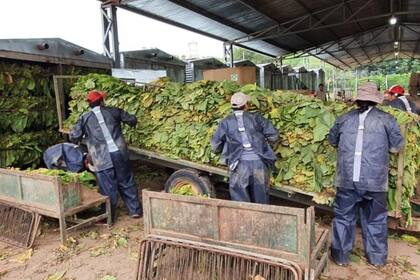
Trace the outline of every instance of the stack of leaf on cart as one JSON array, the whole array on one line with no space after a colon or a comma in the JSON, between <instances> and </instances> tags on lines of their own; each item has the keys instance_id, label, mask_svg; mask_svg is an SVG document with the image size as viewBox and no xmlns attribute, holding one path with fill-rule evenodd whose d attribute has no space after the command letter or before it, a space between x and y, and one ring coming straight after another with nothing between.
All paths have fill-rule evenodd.
<instances>
[{"instance_id":1,"label":"stack of leaf on cart","mask_svg":"<svg viewBox=\"0 0 420 280\"><path fill-rule=\"evenodd\" d=\"M220 120L231 112L230 97L234 92L241 90L251 96L252 109L257 109L265 116L270 119L280 132L281 143L274 148L278 158L275 167L272 185L277 188L288 185L312 194L317 203L326 204L331 203L335 194L334 179L336 164L336 150L328 144L327 135L337 116L353 109L345 104L336 102L324 104L319 100L290 91L268 91L253 85L240 86L230 81L217 82L209 81L200 81L184 85L162 79L142 88L137 88L105 75L89 75L80 79L74 86L71 93L73 100L70 104L71 114L66 126L71 127L82 112L89 109L84 99L87 91L94 88L108 92L107 105L119 107L138 117L139 123L135 129L125 128L125 135L130 145L162 153L173 158L178 158L215 165L219 165L219 157L211 152L210 140ZM383 107L397 119L398 123L408 125L407 134L407 145L404 157L404 174L402 200L399 210L407 216L410 222L410 199L414 194L416 179L420 170L420 126L415 117L404 112ZM397 156L393 155L391 159L389 205L391 211L397 208L396 199Z\"/></svg>"},{"instance_id":2,"label":"stack of leaf on cart","mask_svg":"<svg viewBox=\"0 0 420 280\"><path fill-rule=\"evenodd\" d=\"M57 118L55 101L52 94L51 75L48 68L33 64L4 61L0 61L0 133L2 136L0 139L0 167L33 167L39 164L42 157L43 150L52 144L56 143L60 135L56 132Z\"/></svg>"}]
</instances>

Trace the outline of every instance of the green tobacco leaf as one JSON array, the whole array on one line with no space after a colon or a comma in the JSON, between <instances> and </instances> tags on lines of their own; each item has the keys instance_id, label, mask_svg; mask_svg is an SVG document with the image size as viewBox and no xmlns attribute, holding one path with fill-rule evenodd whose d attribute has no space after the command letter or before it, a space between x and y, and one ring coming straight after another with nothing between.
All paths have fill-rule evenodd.
<instances>
[{"instance_id":1,"label":"green tobacco leaf","mask_svg":"<svg viewBox=\"0 0 420 280\"><path fill-rule=\"evenodd\" d=\"M337 102L325 104L311 97L301 95L294 91L271 91L260 88L254 84L241 87L233 81L199 81L185 85L172 82L167 79L160 79L142 87L127 84L107 75L91 74L80 78L71 90L70 116L65 126L72 126L81 114L89 109L85 99L85 93L89 90L90 82L94 82L96 88L108 90L107 104L121 108L136 115L138 122L136 128L124 127L124 134L130 145L160 153L172 159L182 159L216 166L220 166L220 156L212 153L209 142L220 121L232 112L229 100L233 93L240 91L246 92L251 96L250 109L257 111L270 120L280 133L281 144L273 148L278 158L273 171L276 187L283 185L292 185L305 191L322 192L334 185L337 151L329 145L327 136L337 116L347 113L355 108ZM408 129L406 154L404 159L405 165L401 210L409 222L411 210L410 199L414 194L416 175L420 170L420 124L415 125L415 119L407 113L387 107L381 107L399 120L412 126ZM395 194L397 157L391 156L389 183L390 189L388 200L390 210L396 207Z\"/></svg>"},{"instance_id":2,"label":"green tobacco leaf","mask_svg":"<svg viewBox=\"0 0 420 280\"><path fill-rule=\"evenodd\" d=\"M314 137L314 141L318 142L324 140L327 135L329 132L330 128L320 121L319 120L316 124L315 128L313 130Z\"/></svg>"}]
</instances>

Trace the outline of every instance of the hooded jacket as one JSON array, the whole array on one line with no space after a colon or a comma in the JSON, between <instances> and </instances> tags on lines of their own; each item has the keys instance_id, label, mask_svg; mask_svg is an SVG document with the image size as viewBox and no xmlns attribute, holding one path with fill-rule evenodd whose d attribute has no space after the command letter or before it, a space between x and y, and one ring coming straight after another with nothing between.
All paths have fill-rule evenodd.
<instances>
[{"instance_id":1,"label":"hooded jacket","mask_svg":"<svg viewBox=\"0 0 420 280\"><path fill-rule=\"evenodd\" d=\"M70 133L70 141L77 142L85 138L88 149L90 155L96 172L105 170L113 167L113 165L109 151L108 146L97 118L93 112L90 111L81 115L72 131ZM114 142L118 148L118 150L122 155L124 160L128 160L128 152L127 145L123 136L122 131L121 123L125 123L132 127L134 127L137 123L137 118L133 115L129 114L123 110L116 108L100 106L100 110L103 116L106 125Z\"/></svg>"},{"instance_id":2,"label":"hooded jacket","mask_svg":"<svg viewBox=\"0 0 420 280\"><path fill-rule=\"evenodd\" d=\"M244 112L243 115L244 127L250 143L254 151L261 159L265 163L270 167L273 166L277 158L268 142L275 143L278 139L278 133L271 122L258 113ZM244 150L241 133L239 132L237 120L233 113L221 121L216 131L211 140L211 144L212 148L215 153L222 153L221 159L223 163L229 166L238 162Z\"/></svg>"},{"instance_id":3,"label":"hooded jacket","mask_svg":"<svg viewBox=\"0 0 420 280\"><path fill-rule=\"evenodd\" d=\"M359 126L359 110L354 110L339 117L330 131L328 138L331 145L337 148L337 160L336 187L365 190L373 192L383 192L387 191L388 185L389 163L389 152L397 152L404 146L404 140L401 134L400 129L396 121L391 115L380 110L374 107L368 114L364 123L364 128L360 175L359 182L353 182L353 169L357 135Z\"/></svg>"}]
</instances>

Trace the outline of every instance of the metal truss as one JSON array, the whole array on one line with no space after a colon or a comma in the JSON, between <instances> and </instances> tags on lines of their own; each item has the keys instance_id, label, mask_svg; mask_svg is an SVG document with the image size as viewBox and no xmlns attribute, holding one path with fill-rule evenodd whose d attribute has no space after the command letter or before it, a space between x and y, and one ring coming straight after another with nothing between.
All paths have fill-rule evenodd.
<instances>
[{"instance_id":1,"label":"metal truss","mask_svg":"<svg viewBox=\"0 0 420 280\"><path fill-rule=\"evenodd\" d=\"M257 40L264 40L283 37L317 30L328 29L334 27L340 26L383 18L388 18L392 16L411 15L420 14L420 10L415 10L399 11L391 13L384 13L367 17L357 17L358 14L370 4L371 4L373 0L368 0L356 11L346 16L346 12L348 9L348 4L357 0L348 0L332 6L312 12L308 11L307 14L282 23L277 24L259 31L251 33L247 35L232 40L233 43L242 43ZM333 17L333 15L336 22L326 24L325 22ZM335 17L337 13L342 14L342 17ZM294 0L300 2L300 0Z\"/></svg>"},{"instance_id":2,"label":"metal truss","mask_svg":"<svg viewBox=\"0 0 420 280\"><path fill-rule=\"evenodd\" d=\"M233 47L233 45L234 44L225 42L223 45L224 52L224 56L225 62L229 67L234 67Z\"/></svg>"},{"instance_id":3,"label":"metal truss","mask_svg":"<svg viewBox=\"0 0 420 280\"><path fill-rule=\"evenodd\" d=\"M117 10L116 6L119 4L119 0L108 1L103 3L100 8L101 13L102 17L103 34L103 47L105 56L113 60L113 67L117 68L121 68L118 36L117 15Z\"/></svg>"}]
</instances>

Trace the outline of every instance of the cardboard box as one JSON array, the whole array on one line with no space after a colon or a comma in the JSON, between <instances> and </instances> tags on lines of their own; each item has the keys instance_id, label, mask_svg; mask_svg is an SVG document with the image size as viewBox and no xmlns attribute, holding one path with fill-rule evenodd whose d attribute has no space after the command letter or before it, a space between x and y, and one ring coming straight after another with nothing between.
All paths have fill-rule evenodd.
<instances>
[{"instance_id":1,"label":"cardboard box","mask_svg":"<svg viewBox=\"0 0 420 280\"><path fill-rule=\"evenodd\" d=\"M217 69L205 70L203 73L203 80L209 80L218 81L229 80L238 82L240 85L251 84L256 83L257 75L257 67L247 66L245 67L239 67L227 68Z\"/></svg>"}]
</instances>

